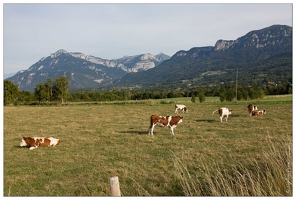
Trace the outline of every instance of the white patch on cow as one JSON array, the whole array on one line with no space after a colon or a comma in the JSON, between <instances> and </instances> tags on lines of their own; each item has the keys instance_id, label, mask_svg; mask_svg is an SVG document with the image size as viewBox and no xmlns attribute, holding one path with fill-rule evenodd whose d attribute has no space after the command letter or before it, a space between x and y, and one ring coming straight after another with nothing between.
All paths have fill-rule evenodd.
<instances>
[{"instance_id":1,"label":"white patch on cow","mask_svg":"<svg viewBox=\"0 0 296 200\"><path fill-rule=\"evenodd\" d=\"M50 140L50 146L54 146L58 144L59 141L60 140L52 137L47 138Z\"/></svg>"},{"instance_id":2,"label":"white patch on cow","mask_svg":"<svg viewBox=\"0 0 296 200\"><path fill-rule=\"evenodd\" d=\"M21 147L27 146L27 144L23 138L20 144Z\"/></svg>"},{"instance_id":3,"label":"white patch on cow","mask_svg":"<svg viewBox=\"0 0 296 200\"><path fill-rule=\"evenodd\" d=\"M161 122L157 122L155 125L162 127L164 127L164 126Z\"/></svg>"},{"instance_id":4,"label":"white patch on cow","mask_svg":"<svg viewBox=\"0 0 296 200\"><path fill-rule=\"evenodd\" d=\"M177 124L178 124L180 123L184 120L180 119Z\"/></svg>"},{"instance_id":5,"label":"white patch on cow","mask_svg":"<svg viewBox=\"0 0 296 200\"><path fill-rule=\"evenodd\" d=\"M174 126L170 126L170 134L173 135L174 135L174 131L173 133Z\"/></svg>"},{"instance_id":6,"label":"white patch on cow","mask_svg":"<svg viewBox=\"0 0 296 200\"><path fill-rule=\"evenodd\" d=\"M170 122L172 118L172 116L169 116L168 119L168 126L170 126Z\"/></svg>"}]
</instances>

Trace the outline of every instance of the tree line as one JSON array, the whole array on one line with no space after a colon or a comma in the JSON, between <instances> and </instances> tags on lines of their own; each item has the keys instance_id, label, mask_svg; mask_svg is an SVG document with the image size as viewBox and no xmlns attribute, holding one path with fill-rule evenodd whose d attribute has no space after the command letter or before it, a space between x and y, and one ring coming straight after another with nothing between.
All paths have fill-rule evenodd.
<instances>
[{"instance_id":1,"label":"tree line","mask_svg":"<svg viewBox=\"0 0 296 200\"><path fill-rule=\"evenodd\" d=\"M70 86L69 77L62 76L53 80L49 78L43 83L37 84L33 92L23 91L19 91L17 86L8 80L4 80L4 105L31 104L63 104L66 102L76 102L107 101L119 101L134 100L157 99L185 97L191 97L191 102L196 103L196 96L200 102L205 101L205 96L218 96L221 102L226 101L255 99L262 98L266 95L291 94L292 92L292 85L288 82L280 85L274 84L268 85L264 87L256 85L250 86L237 86L229 84L224 86L202 87L192 89L172 90L174 89L166 90L163 89L159 91L155 90L153 91L129 90L125 88L119 89L114 89L98 91L69 92Z\"/></svg>"},{"instance_id":2,"label":"tree line","mask_svg":"<svg viewBox=\"0 0 296 200\"><path fill-rule=\"evenodd\" d=\"M57 78L53 81L52 79L48 78L45 83L41 83L37 84L35 88L33 93L26 91L20 91L18 90L18 86L13 84L10 80L4 80L4 105L24 103L38 102L39 105L41 102L45 102L49 103L54 102L60 102L63 104L65 100L69 97L69 92L67 91L71 88L70 87L69 77L62 76Z\"/></svg>"}]
</instances>

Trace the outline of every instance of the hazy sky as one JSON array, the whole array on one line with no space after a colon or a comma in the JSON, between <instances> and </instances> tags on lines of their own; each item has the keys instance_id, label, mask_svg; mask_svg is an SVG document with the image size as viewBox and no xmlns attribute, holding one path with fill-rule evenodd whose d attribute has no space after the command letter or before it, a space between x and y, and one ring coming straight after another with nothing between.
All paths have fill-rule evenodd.
<instances>
[{"instance_id":1,"label":"hazy sky","mask_svg":"<svg viewBox=\"0 0 296 200\"><path fill-rule=\"evenodd\" d=\"M102 3L96 4L33 4L3 3L3 58L4 74L16 72L27 69L43 57L48 56L60 49L64 49L69 52L78 52L106 59L117 59L127 55L135 55L147 53L157 54L162 52L170 56L180 50L188 50L193 47L214 46L217 40L221 39L228 40L234 40L246 34L250 31L264 28L276 24L292 26L292 14L293 4L289 3L241 4L226 3L221 4L213 3L209 4L195 3L183 4L179 3L163 4L106 4Z\"/></svg>"}]
</instances>

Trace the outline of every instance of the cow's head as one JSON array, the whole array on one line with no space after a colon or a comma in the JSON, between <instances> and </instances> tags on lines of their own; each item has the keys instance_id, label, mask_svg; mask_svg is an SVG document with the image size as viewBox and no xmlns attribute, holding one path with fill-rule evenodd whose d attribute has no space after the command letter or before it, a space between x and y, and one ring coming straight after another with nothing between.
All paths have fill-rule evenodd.
<instances>
[{"instance_id":1,"label":"cow's head","mask_svg":"<svg viewBox=\"0 0 296 200\"><path fill-rule=\"evenodd\" d=\"M180 118L178 122L179 123L181 123L183 119L183 117L181 116L178 117Z\"/></svg>"},{"instance_id":2,"label":"cow's head","mask_svg":"<svg viewBox=\"0 0 296 200\"><path fill-rule=\"evenodd\" d=\"M22 147L27 146L26 140L28 139L25 137L23 137L21 142L20 145Z\"/></svg>"}]
</instances>

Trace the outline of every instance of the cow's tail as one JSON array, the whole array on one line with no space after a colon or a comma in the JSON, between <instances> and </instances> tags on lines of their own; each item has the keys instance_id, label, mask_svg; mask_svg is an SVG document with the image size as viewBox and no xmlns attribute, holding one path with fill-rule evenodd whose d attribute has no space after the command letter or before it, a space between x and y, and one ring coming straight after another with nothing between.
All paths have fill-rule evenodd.
<instances>
[{"instance_id":1,"label":"cow's tail","mask_svg":"<svg viewBox=\"0 0 296 200\"><path fill-rule=\"evenodd\" d=\"M216 111L220 110L218 109L216 110L211 114L213 115Z\"/></svg>"}]
</instances>

